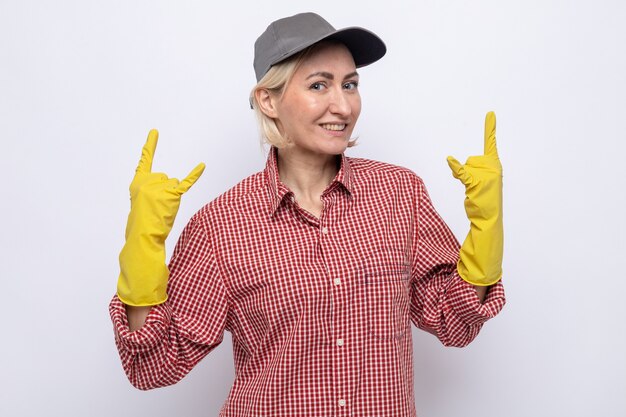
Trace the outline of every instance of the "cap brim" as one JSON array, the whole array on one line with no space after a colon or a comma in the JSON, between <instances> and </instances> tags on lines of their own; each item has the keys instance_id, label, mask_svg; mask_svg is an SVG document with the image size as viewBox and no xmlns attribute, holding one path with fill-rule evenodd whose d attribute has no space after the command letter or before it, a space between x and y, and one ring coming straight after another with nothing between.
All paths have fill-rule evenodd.
<instances>
[{"instance_id":1,"label":"cap brim","mask_svg":"<svg viewBox=\"0 0 626 417\"><path fill-rule=\"evenodd\" d=\"M382 58L386 52L386 45L378 36L366 29L358 27L351 27L339 30L323 39L324 40L337 40L344 44L350 51L355 62L356 67L362 67L370 64Z\"/></svg>"},{"instance_id":2,"label":"cap brim","mask_svg":"<svg viewBox=\"0 0 626 417\"><path fill-rule=\"evenodd\" d=\"M326 40L335 40L344 44L351 52L357 68L368 65L378 60L384 56L386 52L386 46L382 40L372 32L366 29L358 27L348 27L330 33L318 39L314 39L309 42L299 45L286 53L271 63L270 67L285 60L290 57L319 42Z\"/></svg>"}]
</instances>

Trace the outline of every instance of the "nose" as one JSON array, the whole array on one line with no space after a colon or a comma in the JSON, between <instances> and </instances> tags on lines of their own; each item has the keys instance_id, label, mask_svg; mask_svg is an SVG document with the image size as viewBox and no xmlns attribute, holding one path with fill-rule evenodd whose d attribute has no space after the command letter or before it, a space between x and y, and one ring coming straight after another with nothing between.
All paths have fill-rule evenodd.
<instances>
[{"instance_id":1,"label":"nose","mask_svg":"<svg viewBox=\"0 0 626 417\"><path fill-rule=\"evenodd\" d=\"M351 98L347 96L346 91L341 87L337 89L334 89L332 93L329 98L329 112L337 115L344 116L349 116L352 111L352 107Z\"/></svg>"}]
</instances>

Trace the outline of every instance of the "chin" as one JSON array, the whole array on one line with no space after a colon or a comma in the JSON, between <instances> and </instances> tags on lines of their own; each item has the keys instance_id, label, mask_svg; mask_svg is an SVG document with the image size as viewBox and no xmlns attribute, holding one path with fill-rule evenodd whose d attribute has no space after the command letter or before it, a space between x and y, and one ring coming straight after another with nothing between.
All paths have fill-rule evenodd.
<instances>
[{"instance_id":1,"label":"chin","mask_svg":"<svg viewBox=\"0 0 626 417\"><path fill-rule=\"evenodd\" d=\"M348 141L342 139L341 143L333 143L323 147L323 152L330 155L339 155L343 153L348 147Z\"/></svg>"},{"instance_id":2,"label":"chin","mask_svg":"<svg viewBox=\"0 0 626 417\"><path fill-rule=\"evenodd\" d=\"M292 152L333 156L342 154L348 147L349 140L345 137L314 137L316 138L311 138L307 141L293 141L290 146Z\"/></svg>"}]
</instances>

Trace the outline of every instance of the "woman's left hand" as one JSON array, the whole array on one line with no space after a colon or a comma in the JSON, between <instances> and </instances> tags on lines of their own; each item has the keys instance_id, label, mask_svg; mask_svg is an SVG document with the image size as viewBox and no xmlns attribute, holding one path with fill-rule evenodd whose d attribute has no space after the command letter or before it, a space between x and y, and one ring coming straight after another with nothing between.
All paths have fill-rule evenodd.
<instances>
[{"instance_id":1,"label":"woman's left hand","mask_svg":"<svg viewBox=\"0 0 626 417\"><path fill-rule=\"evenodd\" d=\"M494 112L488 112L485 119L484 146L484 155L469 157L464 165L460 164L455 158L449 156L447 160L454 177L460 180L466 187L465 209L470 223L470 230L461 248L458 266L458 272L464 280L474 285L487 286L494 284L501 278L502 272L503 239L502 202L502 168L497 151L495 134L496 128L496 120Z\"/></svg>"}]
</instances>

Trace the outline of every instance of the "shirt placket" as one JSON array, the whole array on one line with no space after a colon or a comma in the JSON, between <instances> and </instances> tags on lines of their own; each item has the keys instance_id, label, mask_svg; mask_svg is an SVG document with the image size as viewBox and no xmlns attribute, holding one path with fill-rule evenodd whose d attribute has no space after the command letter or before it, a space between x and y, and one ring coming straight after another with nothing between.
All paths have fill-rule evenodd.
<instances>
[{"instance_id":1,"label":"shirt placket","mask_svg":"<svg viewBox=\"0 0 626 417\"><path fill-rule=\"evenodd\" d=\"M335 416L346 416L351 415L348 394L350 390L346 383L346 378L348 374L347 365L347 344L349 343L344 314L345 306L345 284L342 278L341 269L335 259L336 252L334 234L338 232L335 227L333 212L335 203L336 193L328 193L322 196L323 208L319 221L319 234L320 250L327 272L327 284L329 288L332 315L330 324L331 340L330 352L332 368L333 392L333 408Z\"/></svg>"}]
</instances>

